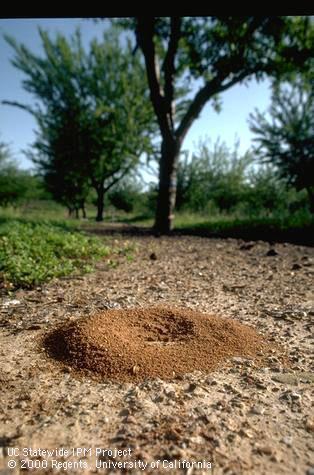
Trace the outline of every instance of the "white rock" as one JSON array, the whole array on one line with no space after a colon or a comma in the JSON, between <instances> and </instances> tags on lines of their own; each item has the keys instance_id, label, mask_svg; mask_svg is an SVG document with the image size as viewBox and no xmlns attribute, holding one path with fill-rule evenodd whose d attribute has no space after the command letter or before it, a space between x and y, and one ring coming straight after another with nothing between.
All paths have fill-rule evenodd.
<instances>
[{"instance_id":1,"label":"white rock","mask_svg":"<svg viewBox=\"0 0 314 475\"><path fill-rule=\"evenodd\" d=\"M2 307L7 308L11 306L18 305L22 304L20 303L22 302L16 299L11 299L13 300L8 300L3 303L2 306Z\"/></svg>"},{"instance_id":2,"label":"white rock","mask_svg":"<svg viewBox=\"0 0 314 475\"><path fill-rule=\"evenodd\" d=\"M290 447L292 446L293 438L290 436L286 436L282 438L281 441L282 442L287 446Z\"/></svg>"}]
</instances>

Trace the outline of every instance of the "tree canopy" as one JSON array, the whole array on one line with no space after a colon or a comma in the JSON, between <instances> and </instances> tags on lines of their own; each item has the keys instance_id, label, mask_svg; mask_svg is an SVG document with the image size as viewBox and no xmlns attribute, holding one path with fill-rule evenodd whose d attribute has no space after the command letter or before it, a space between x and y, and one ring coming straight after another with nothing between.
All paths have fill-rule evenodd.
<instances>
[{"instance_id":1,"label":"tree canopy","mask_svg":"<svg viewBox=\"0 0 314 475\"><path fill-rule=\"evenodd\" d=\"M141 154L150 151L150 136L154 130L154 120L148 94L145 72L138 56L132 56L132 44L127 38L122 46L119 33L112 30L105 32L102 41L93 40L88 51L84 50L79 30L69 41L59 33L53 41L46 32L39 30L44 52L44 57L34 55L23 45L19 45L13 38L7 38L16 53L12 63L26 75L23 85L26 90L35 96L36 102L34 106L24 105L6 101L30 112L36 117L39 127L34 147L36 152L31 152L32 158L45 178L48 186L58 200L74 208L83 207L90 185L95 189L98 197L98 220L103 218L104 194L136 164Z\"/></svg>"},{"instance_id":2,"label":"tree canopy","mask_svg":"<svg viewBox=\"0 0 314 475\"><path fill-rule=\"evenodd\" d=\"M190 127L208 101L212 101L217 107L217 96L234 85L254 77L260 80L267 74L278 78L296 71L306 71L312 59L314 33L313 25L309 17L294 17L274 16L270 17L252 16L213 16L211 17L172 17L168 18L150 17L138 17L133 20L124 22L125 25L134 29L138 44L144 55L151 99L162 137L159 182L159 193L155 227L160 232L167 232L171 229L176 189L176 171L182 143ZM177 91L185 86L187 94L184 102L180 101L180 114L176 114ZM197 83L197 92L192 91Z\"/></svg>"},{"instance_id":3,"label":"tree canopy","mask_svg":"<svg viewBox=\"0 0 314 475\"><path fill-rule=\"evenodd\" d=\"M250 127L255 136L255 153L261 162L272 163L277 169L280 176L299 189L307 189L310 199L312 212L314 209L314 94L309 79L300 77L289 83L279 83L274 84L270 108L267 113L256 110L250 117Z\"/></svg>"}]
</instances>

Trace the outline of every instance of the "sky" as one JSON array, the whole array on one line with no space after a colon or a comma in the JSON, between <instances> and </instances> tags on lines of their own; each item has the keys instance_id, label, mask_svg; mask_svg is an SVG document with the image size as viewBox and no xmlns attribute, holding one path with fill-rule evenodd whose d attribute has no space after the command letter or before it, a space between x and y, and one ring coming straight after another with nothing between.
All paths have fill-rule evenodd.
<instances>
[{"instance_id":1,"label":"sky","mask_svg":"<svg viewBox=\"0 0 314 475\"><path fill-rule=\"evenodd\" d=\"M77 26L81 27L83 43L86 48L94 37L100 38L104 29L104 22L96 22L86 19L66 18L68 19L0 19L0 142L8 143L13 155L17 160L22 168L32 168L32 163L25 157L23 150L29 148L35 137L36 123L31 114L17 108L1 104L1 100L12 100L32 105L33 97L23 89L22 82L24 75L12 65L10 61L13 56L13 50L3 38L3 34L8 34L27 47L34 53L38 54L42 52L38 30L38 26L49 31L52 35L56 32L60 32L67 36L71 36ZM222 94L222 110L218 115L213 109L210 103L205 106L200 116L193 124L183 144L183 149L193 152L200 139L209 138L212 144L219 138L233 148L235 141L239 140L241 152L245 152L252 144L252 136L247 122L250 113L256 108L264 111L268 108L270 100L270 89L268 80L258 83L253 79L248 86L242 85L237 85Z\"/></svg>"}]
</instances>

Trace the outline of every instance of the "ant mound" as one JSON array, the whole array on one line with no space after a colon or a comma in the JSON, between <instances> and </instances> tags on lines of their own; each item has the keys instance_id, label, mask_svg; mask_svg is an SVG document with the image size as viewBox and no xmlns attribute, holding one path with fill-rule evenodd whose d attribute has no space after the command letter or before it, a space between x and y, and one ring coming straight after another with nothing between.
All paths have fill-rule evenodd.
<instances>
[{"instance_id":1,"label":"ant mound","mask_svg":"<svg viewBox=\"0 0 314 475\"><path fill-rule=\"evenodd\" d=\"M45 343L50 355L77 369L90 372L109 379L119 381L138 381L149 377L167 379L197 370L208 372L215 369L230 358L235 356L250 357L263 354L268 346L254 329L236 321L215 316L184 308L168 307L150 307L113 310L108 310L71 324L67 327L58 329L47 337Z\"/></svg>"}]
</instances>

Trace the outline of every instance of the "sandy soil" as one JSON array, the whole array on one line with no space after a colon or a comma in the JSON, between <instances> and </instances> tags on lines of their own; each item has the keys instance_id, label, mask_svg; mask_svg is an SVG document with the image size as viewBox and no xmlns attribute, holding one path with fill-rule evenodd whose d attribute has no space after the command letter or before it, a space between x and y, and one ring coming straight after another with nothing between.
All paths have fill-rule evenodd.
<instances>
[{"instance_id":1,"label":"sandy soil","mask_svg":"<svg viewBox=\"0 0 314 475\"><path fill-rule=\"evenodd\" d=\"M312 397L314 377L311 371L314 304L313 297L314 249L282 243L272 247L260 241L249 245L238 240L225 240L190 237L174 237L156 238L145 236L134 238L136 251L131 262L122 257L119 266L113 268L105 261L99 263L96 272L84 276L57 280L32 291L20 291L2 299L0 350L1 365L0 446L0 474L19 474L20 464L18 457L9 456L10 447L22 448L93 447L119 449L131 449L131 457L109 458L107 452L99 462L175 460L212 462L212 470L181 467L146 468L145 473L281 474L314 474ZM106 309L152 305L174 304L233 319L252 326L269 341L284 348L291 363L284 365L275 350L262 367L251 358L235 357L214 371L207 373L197 371L165 381L158 378L136 382L122 383L77 376L70 367L62 367L47 357L42 342L45 335L62 323L68 323ZM69 468L66 473L129 473L120 469L95 468L95 462L88 455L84 460L88 467L78 470ZM41 468L34 473L57 473L49 458L47 469ZM13 458L18 466L9 470L7 462ZM140 466L130 473L144 473Z\"/></svg>"}]
</instances>

